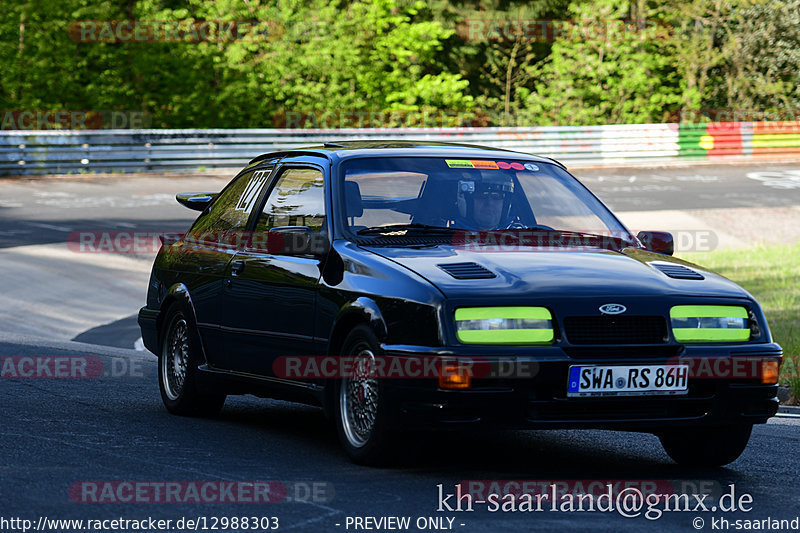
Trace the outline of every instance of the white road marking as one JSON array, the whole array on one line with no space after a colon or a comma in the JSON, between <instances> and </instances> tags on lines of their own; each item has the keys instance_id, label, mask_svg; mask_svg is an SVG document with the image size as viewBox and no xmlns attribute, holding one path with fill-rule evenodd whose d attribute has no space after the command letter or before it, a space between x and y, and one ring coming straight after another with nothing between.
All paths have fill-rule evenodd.
<instances>
[{"instance_id":1,"label":"white road marking","mask_svg":"<svg viewBox=\"0 0 800 533\"><path fill-rule=\"evenodd\" d=\"M72 229L68 227L42 223L39 223L23 221L23 223L33 226L42 228L47 229L56 230L54 231L68 232L66 233L72 232Z\"/></svg>"},{"instance_id":2,"label":"white road marking","mask_svg":"<svg viewBox=\"0 0 800 533\"><path fill-rule=\"evenodd\" d=\"M59 191L35 191L32 196L40 197L63 198L75 197L75 194L67 192Z\"/></svg>"},{"instance_id":3,"label":"white road marking","mask_svg":"<svg viewBox=\"0 0 800 533\"><path fill-rule=\"evenodd\" d=\"M785 190L794 189L800 189L800 171L796 170L787 170L785 171L773 171L751 172L747 173L747 178L762 182L765 186L777 189Z\"/></svg>"},{"instance_id":4,"label":"white road marking","mask_svg":"<svg viewBox=\"0 0 800 533\"><path fill-rule=\"evenodd\" d=\"M789 418L785 417L780 417L780 418L776 416L769 419L767 422L768 425L779 425L792 426L796 426L800 425L800 419L793 417Z\"/></svg>"},{"instance_id":5,"label":"white road marking","mask_svg":"<svg viewBox=\"0 0 800 533\"><path fill-rule=\"evenodd\" d=\"M45 206L60 209L76 209L99 208L103 207L112 208L135 208L170 205L171 207L175 202L175 198L173 194L156 193L152 194L129 196L122 197L118 196L104 196L100 197L68 195L67 196L41 195L36 200L37 205Z\"/></svg>"}]
</instances>

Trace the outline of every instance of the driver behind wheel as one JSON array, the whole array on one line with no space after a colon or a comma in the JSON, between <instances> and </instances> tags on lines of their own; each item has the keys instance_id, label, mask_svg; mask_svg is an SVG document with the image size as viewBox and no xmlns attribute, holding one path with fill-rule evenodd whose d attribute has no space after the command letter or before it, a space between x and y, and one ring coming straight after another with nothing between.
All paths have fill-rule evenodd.
<instances>
[{"instance_id":1,"label":"driver behind wheel","mask_svg":"<svg viewBox=\"0 0 800 533\"><path fill-rule=\"evenodd\" d=\"M511 214L511 202L514 189L514 184L512 178L503 174L482 172L481 175L458 181L456 204L459 212L459 217L455 219L455 226L471 230L482 230L507 229L515 224L514 218Z\"/></svg>"}]
</instances>

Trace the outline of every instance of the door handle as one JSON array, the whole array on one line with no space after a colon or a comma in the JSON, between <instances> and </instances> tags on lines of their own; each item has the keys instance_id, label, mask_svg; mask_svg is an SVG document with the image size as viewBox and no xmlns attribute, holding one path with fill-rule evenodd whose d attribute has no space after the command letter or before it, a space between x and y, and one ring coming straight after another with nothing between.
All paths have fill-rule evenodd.
<instances>
[{"instance_id":1,"label":"door handle","mask_svg":"<svg viewBox=\"0 0 800 533\"><path fill-rule=\"evenodd\" d=\"M231 268L231 274L232 276L236 276L242 272L244 270L245 266L245 262L241 260L237 260L232 263Z\"/></svg>"}]
</instances>

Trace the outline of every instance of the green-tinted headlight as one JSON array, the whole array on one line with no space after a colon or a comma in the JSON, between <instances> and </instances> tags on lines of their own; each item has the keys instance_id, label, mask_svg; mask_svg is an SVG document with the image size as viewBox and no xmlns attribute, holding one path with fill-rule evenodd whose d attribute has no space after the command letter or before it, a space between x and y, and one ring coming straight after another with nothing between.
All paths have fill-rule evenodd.
<instances>
[{"instance_id":1,"label":"green-tinted headlight","mask_svg":"<svg viewBox=\"0 0 800 533\"><path fill-rule=\"evenodd\" d=\"M460 308L455 311L457 337L460 342L470 344L544 344L551 343L554 338L552 323L552 315L548 309L541 307L473 307L471 308Z\"/></svg>"},{"instance_id":2,"label":"green-tinted headlight","mask_svg":"<svg viewBox=\"0 0 800 533\"><path fill-rule=\"evenodd\" d=\"M670 312L671 324L674 337L679 342L741 342L749 340L751 332L746 308L738 306L688 305L672 307Z\"/></svg>"}]
</instances>

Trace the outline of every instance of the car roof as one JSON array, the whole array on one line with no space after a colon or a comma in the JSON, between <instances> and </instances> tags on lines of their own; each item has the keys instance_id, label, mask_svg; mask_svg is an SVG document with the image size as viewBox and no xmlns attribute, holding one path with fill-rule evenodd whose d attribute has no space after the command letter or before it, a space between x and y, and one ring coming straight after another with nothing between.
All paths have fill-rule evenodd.
<instances>
[{"instance_id":1,"label":"car roof","mask_svg":"<svg viewBox=\"0 0 800 533\"><path fill-rule=\"evenodd\" d=\"M465 158L488 158L501 159L512 158L552 164L565 168L563 164L551 158L539 156L497 148L467 144L432 141L363 140L345 140L328 142L321 145L305 147L266 153L251 160L248 166L263 160L304 154L325 157L331 160L340 160L364 157L403 157L416 156Z\"/></svg>"}]
</instances>

